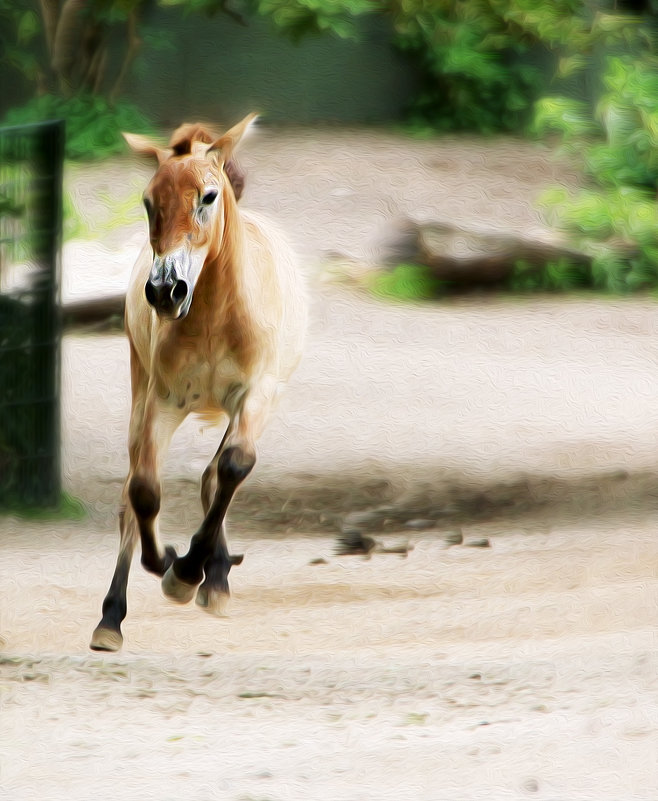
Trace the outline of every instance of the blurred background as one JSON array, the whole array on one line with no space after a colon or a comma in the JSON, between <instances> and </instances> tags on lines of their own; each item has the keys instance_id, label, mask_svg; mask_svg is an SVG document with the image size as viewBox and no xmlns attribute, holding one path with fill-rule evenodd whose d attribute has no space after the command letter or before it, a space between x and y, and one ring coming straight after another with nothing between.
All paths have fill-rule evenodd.
<instances>
[{"instance_id":1,"label":"blurred background","mask_svg":"<svg viewBox=\"0 0 658 801\"><path fill-rule=\"evenodd\" d=\"M0 342L0 462L5 503L52 504L76 494L92 505L114 498L126 466L127 364L120 322L124 288L145 233L140 199L151 170L127 154L119 132L148 133L165 142L173 126L200 118L225 128L253 109L261 112L260 132L241 155L247 172L246 202L280 221L301 255L314 302L309 351L291 396L263 447L261 479L268 499L282 476L308 489L310 499L293 504L297 514L314 507L305 525L332 525L345 510L400 495L395 482L417 469L431 487L478 484L459 501L469 508L482 494L531 471L541 482L565 469L625 471L631 450L634 470L652 468L656 429L648 367L622 377L583 321L603 312L610 335L628 318L629 306L593 306L593 298L643 297L637 325L653 335L650 299L658 280L657 214L658 74L655 50L655 2L494 0L396 0L392 2L310 0L1 0L1 71L0 280L3 327ZM193 429L174 442L170 475L193 483L214 445ZM570 314L588 336L565 329L551 347L554 315ZM643 376L631 394L641 405L631 432L623 388ZM516 317L491 306L512 297L524 302ZM346 474L369 477L360 495ZM560 388L551 402L557 360L562 367ZM503 362L486 356L498 336ZM582 357L572 371L559 353ZM516 352L503 346L509 335L519 343ZM451 507L444 493L432 508ZM322 492L330 473L336 492Z\"/></svg>"}]
</instances>

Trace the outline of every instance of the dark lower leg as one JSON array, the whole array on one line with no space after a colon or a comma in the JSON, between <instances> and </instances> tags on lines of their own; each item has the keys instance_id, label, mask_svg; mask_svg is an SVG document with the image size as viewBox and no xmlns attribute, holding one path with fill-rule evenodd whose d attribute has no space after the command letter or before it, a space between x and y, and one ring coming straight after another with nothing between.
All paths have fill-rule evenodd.
<instances>
[{"instance_id":1,"label":"dark lower leg","mask_svg":"<svg viewBox=\"0 0 658 801\"><path fill-rule=\"evenodd\" d=\"M202 477L201 492L201 500L204 517L208 514L217 490L217 465L215 459L207 467L204 472Z\"/></svg>"},{"instance_id":2,"label":"dark lower leg","mask_svg":"<svg viewBox=\"0 0 658 801\"><path fill-rule=\"evenodd\" d=\"M229 423L223 437L219 447L204 471L201 484L201 499L204 517L207 516L217 491L218 485L218 460L227 440L233 429L232 423Z\"/></svg>"},{"instance_id":3,"label":"dark lower leg","mask_svg":"<svg viewBox=\"0 0 658 801\"><path fill-rule=\"evenodd\" d=\"M123 509L120 515L121 543L120 550L110 587L102 605L102 618L95 630L89 647L95 650L106 650L113 651L118 649L122 643L121 624L126 617L127 609L126 595L128 579L135 543L135 533L127 529L126 513Z\"/></svg>"},{"instance_id":4,"label":"dark lower leg","mask_svg":"<svg viewBox=\"0 0 658 801\"><path fill-rule=\"evenodd\" d=\"M220 595L227 598L230 594L229 590L228 575L233 566L241 564L243 558L242 554L237 555L229 553L225 533L224 523L221 527L217 545L212 555L205 564L205 578L198 590L196 600L198 605L205 608L213 605L213 598L218 599Z\"/></svg>"},{"instance_id":5,"label":"dark lower leg","mask_svg":"<svg viewBox=\"0 0 658 801\"><path fill-rule=\"evenodd\" d=\"M166 546L163 550L158 541L155 530L155 522L160 509L160 489L155 480L150 480L141 476L134 476L130 481L128 491L130 502L136 516L141 542L141 563L145 569L159 576L163 575L176 557L176 552L172 546Z\"/></svg>"},{"instance_id":6,"label":"dark lower leg","mask_svg":"<svg viewBox=\"0 0 658 801\"><path fill-rule=\"evenodd\" d=\"M238 446L226 448L220 455L217 464L218 488L206 517L199 530L192 538L188 553L174 561L172 569L177 579L188 585L196 585L203 581L205 568L211 571L213 582L223 582L228 590L227 576L232 564L236 564L239 557L230 557L223 532L223 524L226 513L235 492L253 468L255 461L255 455L246 452Z\"/></svg>"}]
</instances>

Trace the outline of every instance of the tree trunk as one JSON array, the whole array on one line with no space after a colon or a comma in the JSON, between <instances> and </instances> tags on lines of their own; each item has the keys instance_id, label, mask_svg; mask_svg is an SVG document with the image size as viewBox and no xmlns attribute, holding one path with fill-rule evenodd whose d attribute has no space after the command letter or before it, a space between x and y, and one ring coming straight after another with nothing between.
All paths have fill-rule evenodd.
<instances>
[{"instance_id":1,"label":"tree trunk","mask_svg":"<svg viewBox=\"0 0 658 801\"><path fill-rule=\"evenodd\" d=\"M58 0L40 0L40 5L48 56L52 60L56 30L58 22L59 4Z\"/></svg>"},{"instance_id":2,"label":"tree trunk","mask_svg":"<svg viewBox=\"0 0 658 801\"><path fill-rule=\"evenodd\" d=\"M53 41L52 66L58 80L60 91L68 96L76 89L74 76L75 66L79 63L81 44L87 24L84 13L89 4L89 0L66 0L60 14Z\"/></svg>"},{"instance_id":3,"label":"tree trunk","mask_svg":"<svg viewBox=\"0 0 658 801\"><path fill-rule=\"evenodd\" d=\"M96 94L100 94L103 85L106 72L108 52L107 46L103 45L101 49L98 65L93 85L91 88L92 92Z\"/></svg>"},{"instance_id":4,"label":"tree trunk","mask_svg":"<svg viewBox=\"0 0 658 801\"><path fill-rule=\"evenodd\" d=\"M127 22L127 31L128 41L127 48L119 74L110 93L109 99L111 103L114 103L122 90L124 81L130 66L138 52L141 42L137 34L137 12L133 9L130 13Z\"/></svg>"},{"instance_id":5,"label":"tree trunk","mask_svg":"<svg viewBox=\"0 0 658 801\"><path fill-rule=\"evenodd\" d=\"M106 49L100 27L99 25L94 25L85 35L83 46L83 50L85 58L79 81L80 87L89 92L99 92L103 82L105 67L105 57Z\"/></svg>"}]
</instances>

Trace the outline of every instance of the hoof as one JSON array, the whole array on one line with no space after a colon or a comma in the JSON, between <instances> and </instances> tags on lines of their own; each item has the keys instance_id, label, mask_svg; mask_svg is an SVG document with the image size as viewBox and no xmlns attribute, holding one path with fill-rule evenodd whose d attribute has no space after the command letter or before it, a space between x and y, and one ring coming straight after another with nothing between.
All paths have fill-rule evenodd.
<instances>
[{"instance_id":1,"label":"hoof","mask_svg":"<svg viewBox=\"0 0 658 801\"><path fill-rule=\"evenodd\" d=\"M95 651L100 651L115 652L121 649L123 642L123 637L119 631L99 626L94 632L89 647Z\"/></svg>"},{"instance_id":2,"label":"hoof","mask_svg":"<svg viewBox=\"0 0 658 801\"><path fill-rule=\"evenodd\" d=\"M145 560L143 554L142 557L141 563L145 570L157 576L162 577L177 557L176 550L170 545L166 545L164 551L162 558L149 558L149 560Z\"/></svg>"},{"instance_id":3,"label":"hoof","mask_svg":"<svg viewBox=\"0 0 658 801\"><path fill-rule=\"evenodd\" d=\"M165 545L165 555L164 559L165 571L169 568L178 555L174 547L170 545Z\"/></svg>"},{"instance_id":4,"label":"hoof","mask_svg":"<svg viewBox=\"0 0 658 801\"><path fill-rule=\"evenodd\" d=\"M228 610L230 603L230 598L229 594L218 590L207 590L206 588L200 587L196 595L196 605L209 614L218 617L224 617L228 616Z\"/></svg>"},{"instance_id":5,"label":"hoof","mask_svg":"<svg viewBox=\"0 0 658 801\"><path fill-rule=\"evenodd\" d=\"M187 604L194 598L196 591L197 585L191 585L181 581L175 574L173 568L172 564L164 574L161 584L162 590L165 596L169 599L179 604Z\"/></svg>"}]
</instances>

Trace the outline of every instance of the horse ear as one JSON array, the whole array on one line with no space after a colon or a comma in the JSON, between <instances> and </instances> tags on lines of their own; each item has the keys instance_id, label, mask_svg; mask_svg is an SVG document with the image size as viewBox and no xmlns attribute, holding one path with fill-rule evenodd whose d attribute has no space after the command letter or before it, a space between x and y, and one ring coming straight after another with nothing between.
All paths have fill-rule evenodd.
<instances>
[{"instance_id":1,"label":"horse ear","mask_svg":"<svg viewBox=\"0 0 658 801\"><path fill-rule=\"evenodd\" d=\"M230 129L209 146L206 152L208 156L212 153L217 153L222 161L226 163L230 158L247 132L259 115L256 113L251 113L240 122Z\"/></svg>"},{"instance_id":2,"label":"horse ear","mask_svg":"<svg viewBox=\"0 0 658 801\"><path fill-rule=\"evenodd\" d=\"M131 149L137 154L144 157L155 158L160 165L169 158L174 153L170 148L162 148L153 142L147 137L140 135L125 133L121 134Z\"/></svg>"}]
</instances>

